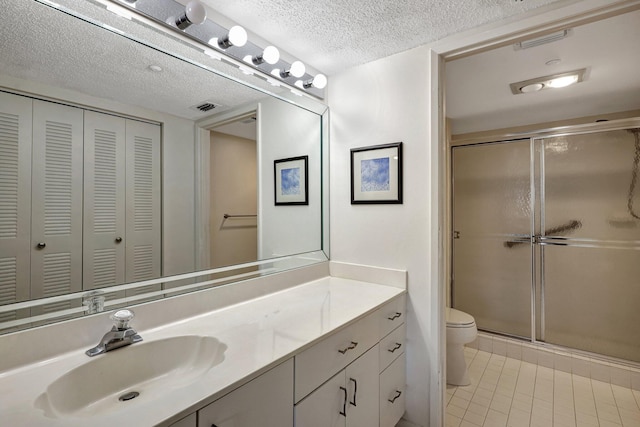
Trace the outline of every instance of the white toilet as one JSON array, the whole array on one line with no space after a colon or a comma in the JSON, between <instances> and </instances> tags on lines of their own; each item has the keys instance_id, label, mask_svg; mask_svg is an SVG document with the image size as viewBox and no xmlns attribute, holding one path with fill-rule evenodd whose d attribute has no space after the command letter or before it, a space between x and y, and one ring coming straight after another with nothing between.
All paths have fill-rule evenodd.
<instances>
[{"instance_id":1,"label":"white toilet","mask_svg":"<svg viewBox=\"0 0 640 427\"><path fill-rule=\"evenodd\" d=\"M464 312L451 308L446 308L446 329L447 351L447 373L446 380L448 384L459 386L469 385L470 383L466 362L464 356L464 344L469 343L475 340L477 336L477 329L474 318L470 315Z\"/></svg>"}]
</instances>

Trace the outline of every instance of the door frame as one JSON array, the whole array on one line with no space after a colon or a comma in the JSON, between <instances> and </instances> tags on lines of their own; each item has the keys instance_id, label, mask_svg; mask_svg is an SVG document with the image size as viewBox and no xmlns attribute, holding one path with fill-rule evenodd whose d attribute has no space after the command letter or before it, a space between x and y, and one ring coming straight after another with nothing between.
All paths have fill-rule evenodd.
<instances>
[{"instance_id":1,"label":"door frame","mask_svg":"<svg viewBox=\"0 0 640 427\"><path fill-rule=\"evenodd\" d=\"M569 26L580 25L640 9L640 0L580 0L551 4L532 10L523 17L512 18L454 35L428 46L430 66L426 77L431 83L431 92L429 96L429 112L427 118L430 128L428 137L431 144L429 163L432 181L429 190L429 196L432 236L437 236L430 244L431 283L435 283L429 308L433 314L432 319L435 323L432 330L438 351L431 353L434 366L430 371L435 374L430 384L430 407L438 410L430 410L430 425L443 426L446 407L446 330L445 309L447 302L447 289L451 271L450 239L443 237L452 235L451 215L451 179L449 142L444 99L445 81L444 63L448 61L517 42L529 38L542 36Z\"/></svg>"}]
</instances>

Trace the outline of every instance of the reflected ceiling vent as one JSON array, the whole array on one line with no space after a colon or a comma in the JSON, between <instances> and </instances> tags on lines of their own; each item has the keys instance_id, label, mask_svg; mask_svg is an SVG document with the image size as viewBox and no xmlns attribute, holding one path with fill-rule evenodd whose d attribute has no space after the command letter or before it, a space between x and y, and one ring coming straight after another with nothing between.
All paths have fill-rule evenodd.
<instances>
[{"instance_id":1,"label":"reflected ceiling vent","mask_svg":"<svg viewBox=\"0 0 640 427\"><path fill-rule=\"evenodd\" d=\"M189 109L201 112L209 112L217 108L221 108L221 105L210 101L204 101L204 102L197 104L193 106L189 107Z\"/></svg>"},{"instance_id":2,"label":"reflected ceiling vent","mask_svg":"<svg viewBox=\"0 0 640 427\"><path fill-rule=\"evenodd\" d=\"M241 123L246 124L251 124L255 123L256 119L256 116L252 116L252 117L242 120Z\"/></svg>"},{"instance_id":3,"label":"reflected ceiling vent","mask_svg":"<svg viewBox=\"0 0 640 427\"><path fill-rule=\"evenodd\" d=\"M564 30L545 35L544 36L526 40L514 44L514 49L519 50L526 49L553 42L564 39L570 35L572 31L571 29L566 29Z\"/></svg>"}]
</instances>

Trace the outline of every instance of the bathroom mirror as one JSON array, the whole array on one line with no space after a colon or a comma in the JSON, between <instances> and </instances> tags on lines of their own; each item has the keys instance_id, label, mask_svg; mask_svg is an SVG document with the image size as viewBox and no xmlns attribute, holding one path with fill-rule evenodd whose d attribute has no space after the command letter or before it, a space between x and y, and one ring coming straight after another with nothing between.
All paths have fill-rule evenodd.
<instances>
[{"instance_id":1,"label":"bathroom mirror","mask_svg":"<svg viewBox=\"0 0 640 427\"><path fill-rule=\"evenodd\" d=\"M18 25L2 22L0 71L0 333L82 315L88 312L134 304L208 286L214 286L326 260L328 231L327 214L327 109L323 103L259 76L249 76L231 62L222 60L204 47L143 20L114 14L107 0L26 0L7 4L4 11L11 16L29 16ZM274 171L276 161L305 157L306 204L275 205L278 181Z\"/></svg>"}]
</instances>

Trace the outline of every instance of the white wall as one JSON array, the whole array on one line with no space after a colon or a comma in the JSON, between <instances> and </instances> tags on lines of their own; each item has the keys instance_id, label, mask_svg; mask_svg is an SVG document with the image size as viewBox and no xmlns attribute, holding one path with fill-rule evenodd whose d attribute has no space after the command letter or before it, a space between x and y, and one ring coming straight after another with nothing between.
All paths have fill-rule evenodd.
<instances>
[{"instance_id":1,"label":"white wall","mask_svg":"<svg viewBox=\"0 0 640 427\"><path fill-rule=\"evenodd\" d=\"M438 356L440 352L438 336L438 314L430 311L439 284L431 281L430 276L437 267L431 265L431 245L438 237L433 235L430 200L432 196L432 179L433 145L438 143L429 139L430 89L430 50L419 48L353 68L332 77L328 97L331 115L330 151L331 179L331 259L337 261L408 270L407 388L406 419L421 426L430 425L431 394L438 391ZM404 203L399 205L350 205L350 148L403 141L403 155Z\"/></svg>"},{"instance_id":2,"label":"white wall","mask_svg":"<svg viewBox=\"0 0 640 427\"><path fill-rule=\"evenodd\" d=\"M259 102L258 113L258 165L259 171L258 193L259 207L258 218L259 224L258 231L259 259L318 250L321 246L321 221L322 215L321 196L321 148L319 143L321 135L321 116L278 99L269 97ZM308 156L308 205L274 206L274 160L302 156Z\"/></svg>"}]
</instances>

